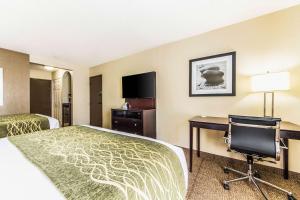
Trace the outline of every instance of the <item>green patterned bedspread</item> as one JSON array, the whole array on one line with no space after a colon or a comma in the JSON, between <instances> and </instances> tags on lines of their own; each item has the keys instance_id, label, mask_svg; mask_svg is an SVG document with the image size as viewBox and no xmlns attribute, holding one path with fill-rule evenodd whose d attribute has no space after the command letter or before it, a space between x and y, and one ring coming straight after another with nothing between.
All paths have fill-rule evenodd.
<instances>
[{"instance_id":1,"label":"green patterned bedspread","mask_svg":"<svg viewBox=\"0 0 300 200\"><path fill-rule=\"evenodd\" d=\"M33 114L16 114L12 115L4 115L0 116L0 138L7 137L5 136L10 136L24 134L38 131L42 130L49 129L49 122L47 118Z\"/></svg>"},{"instance_id":2,"label":"green patterned bedspread","mask_svg":"<svg viewBox=\"0 0 300 200\"><path fill-rule=\"evenodd\" d=\"M186 190L183 170L180 161L175 153L165 145L156 142L98 130L82 126L72 126L64 128L48 130L35 133L9 137L9 140L22 151L24 155L44 172L64 195L67 199L86 200L90 199L115 200L123 199L128 200L170 200L185 199Z\"/></svg>"}]
</instances>

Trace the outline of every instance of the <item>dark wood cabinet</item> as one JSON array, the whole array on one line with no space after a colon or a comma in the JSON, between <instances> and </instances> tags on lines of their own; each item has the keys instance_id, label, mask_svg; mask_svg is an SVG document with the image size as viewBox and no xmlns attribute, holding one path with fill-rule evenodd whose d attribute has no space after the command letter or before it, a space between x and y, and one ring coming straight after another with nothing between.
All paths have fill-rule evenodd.
<instances>
[{"instance_id":1,"label":"dark wood cabinet","mask_svg":"<svg viewBox=\"0 0 300 200\"><path fill-rule=\"evenodd\" d=\"M154 138L156 138L156 110L154 109L150 109L144 110L140 109L130 110L116 109L112 109L112 129L115 130L122 131L139 135Z\"/></svg>"}]
</instances>

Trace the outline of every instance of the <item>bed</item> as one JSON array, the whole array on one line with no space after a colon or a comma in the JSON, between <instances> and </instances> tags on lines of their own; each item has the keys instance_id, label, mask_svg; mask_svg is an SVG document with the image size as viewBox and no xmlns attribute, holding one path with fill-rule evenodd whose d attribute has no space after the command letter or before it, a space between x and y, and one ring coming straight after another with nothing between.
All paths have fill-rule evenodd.
<instances>
[{"instance_id":1,"label":"bed","mask_svg":"<svg viewBox=\"0 0 300 200\"><path fill-rule=\"evenodd\" d=\"M0 138L2 138L8 136L24 134L37 131L49 129L59 128L59 122L57 119L47 116L39 114L14 114L10 115L4 115L0 116Z\"/></svg>"},{"instance_id":2,"label":"bed","mask_svg":"<svg viewBox=\"0 0 300 200\"><path fill-rule=\"evenodd\" d=\"M107 129L88 126L72 126L63 128L41 131L33 133L14 136L0 139L0 177L1 199L8 199L12 200L21 199L39 200L86 199L125 199L129 200L152 199L185 199L188 181L188 174L186 160L182 149L158 140Z\"/></svg>"}]
</instances>

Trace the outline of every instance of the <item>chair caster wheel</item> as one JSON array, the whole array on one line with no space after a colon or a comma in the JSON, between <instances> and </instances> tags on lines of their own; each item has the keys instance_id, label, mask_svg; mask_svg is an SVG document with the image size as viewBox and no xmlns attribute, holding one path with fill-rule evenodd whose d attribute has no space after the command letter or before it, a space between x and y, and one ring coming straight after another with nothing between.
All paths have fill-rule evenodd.
<instances>
[{"instance_id":1,"label":"chair caster wheel","mask_svg":"<svg viewBox=\"0 0 300 200\"><path fill-rule=\"evenodd\" d=\"M224 173L228 174L229 172L228 168L224 167L223 171L224 169Z\"/></svg>"},{"instance_id":2,"label":"chair caster wheel","mask_svg":"<svg viewBox=\"0 0 300 200\"><path fill-rule=\"evenodd\" d=\"M292 195L287 195L288 198L286 199L291 200L298 200Z\"/></svg>"},{"instance_id":3,"label":"chair caster wheel","mask_svg":"<svg viewBox=\"0 0 300 200\"><path fill-rule=\"evenodd\" d=\"M229 184L224 182L223 184L223 188L226 190L227 190L231 189L229 188Z\"/></svg>"},{"instance_id":4,"label":"chair caster wheel","mask_svg":"<svg viewBox=\"0 0 300 200\"><path fill-rule=\"evenodd\" d=\"M254 173L254 177L255 177L260 179L261 177L261 176L258 171L255 171Z\"/></svg>"}]
</instances>

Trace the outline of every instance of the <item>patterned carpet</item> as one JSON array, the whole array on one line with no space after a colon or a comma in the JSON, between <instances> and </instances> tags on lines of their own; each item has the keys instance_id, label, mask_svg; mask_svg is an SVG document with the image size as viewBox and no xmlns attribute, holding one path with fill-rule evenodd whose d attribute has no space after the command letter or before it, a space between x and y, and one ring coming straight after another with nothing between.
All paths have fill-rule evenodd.
<instances>
[{"instance_id":1,"label":"patterned carpet","mask_svg":"<svg viewBox=\"0 0 300 200\"><path fill-rule=\"evenodd\" d=\"M229 191L223 189L222 182L224 180L228 180L238 178L237 174L230 173L226 175L223 171L223 166L227 166L245 172L247 171L246 163L226 158L205 153L202 153L199 159L194 151L193 164L193 172L189 174L189 186L187 196L187 200L215 200L219 199L226 200L257 200L264 199L256 189L254 185L250 184L246 181L231 183ZM290 180L283 180L281 173L278 169L271 168L260 165L255 165L254 168L258 170L262 179L275 184L280 187L293 192L296 198L300 200L300 178L299 174L290 174ZM262 189L267 193L269 199L286 200L287 198L286 194L279 192L272 188L261 185ZM187 149L185 151L187 161L189 157Z\"/></svg>"}]
</instances>

